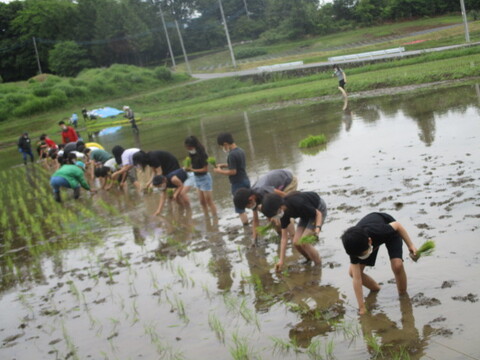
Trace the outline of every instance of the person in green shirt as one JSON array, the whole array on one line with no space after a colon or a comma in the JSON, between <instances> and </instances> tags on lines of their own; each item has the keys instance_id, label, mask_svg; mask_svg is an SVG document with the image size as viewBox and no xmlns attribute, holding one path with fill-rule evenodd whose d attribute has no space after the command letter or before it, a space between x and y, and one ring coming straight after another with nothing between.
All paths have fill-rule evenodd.
<instances>
[{"instance_id":1,"label":"person in green shirt","mask_svg":"<svg viewBox=\"0 0 480 360\"><path fill-rule=\"evenodd\" d=\"M74 190L74 198L78 199L80 195L80 186L92 193L96 192L95 190L91 190L89 185L86 180L84 174L85 168L85 164L81 161L77 161L74 165L68 164L64 165L53 174L50 180L50 184L53 190L55 199L57 202L61 202L60 189L61 187L70 188Z\"/></svg>"}]
</instances>

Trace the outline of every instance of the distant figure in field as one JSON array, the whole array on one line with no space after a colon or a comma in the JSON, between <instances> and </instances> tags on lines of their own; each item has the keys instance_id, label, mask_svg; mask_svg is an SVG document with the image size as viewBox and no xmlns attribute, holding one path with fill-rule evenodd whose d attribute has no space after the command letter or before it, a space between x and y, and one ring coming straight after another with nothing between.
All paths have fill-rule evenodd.
<instances>
[{"instance_id":1,"label":"distant figure in field","mask_svg":"<svg viewBox=\"0 0 480 360\"><path fill-rule=\"evenodd\" d=\"M134 132L139 133L138 127L137 127L135 119L133 110L128 106L123 106L124 114L124 116L128 119L131 124L132 128Z\"/></svg>"},{"instance_id":2,"label":"distant figure in field","mask_svg":"<svg viewBox=\"0 0 480 360\"><path fill-rule=\"evenodd\" d=\"M73 113L70 119L70 123L75 127L73 128L77 128L78 122L78 115L75 113Z\"/></svg>"},{"instance_id":3,"label":"distant figure in field","mask_svg":"<svg viewBox=\"0 0 480 360\"><path fill-rule=\"evenodd\" d=\"M27 155L30 156L31 161L33 164L34 160L34 156L32 152L31 145L31 140L27 132L24 132L22 136L19 138L18 143L18 147L19 151L22 155L25 166L27 163Z\"/></svg>"},{"instance_id":4,"label":"distant figure in field","mask_svg":"<svg viewBox=\"0 0 480 360\"><path fill-rule=\"evenodd\" d=\"M346 89L345 91L345 86L347 82L347 80L345 72L339 66L335 64L336 65L333 65L334 74L331 76L337 76L339 83L338 89L341 91L342 95L346 98L347 96Z\"/></svg>"},{"instance_id":5,"label":"distant figure in field","mask_svg":"<svg viewBox=\"0 0 480 360\"><path fill-rule=\"evenodd\" d=\"M341 237L346 252L350 257L350 263L349 274L353 279L353 285L354 291L359 307L359 314L365 314L367 310L363 298L363 286L374 292L380 290L379 284L372 278L363 272L366 266L374 266L376 261L379 248L384 243L389 253L391 269L394 274L399 295L406 295L407 287L407 277L404 268L402 256L402 246L404 241L407 246L409 251L412 255L416 255L417 250L405 228L390 215L385 213L376 212L368 214L364 217L354 226L347 229Z\"/></svg>"},{"instance_id":6,"label":"distant figure in field","mask_svg":"<svg viewBox=\"0 0 480 360\"><path fill-rule=\"evenodd\" d=\"M66 144L70 142L77 142L79 139L77 134L74 128L70 126L67 126L63 120L58 123L62 131L61 133L62 139L62 144Z\"/></svg>"}]
</instances>

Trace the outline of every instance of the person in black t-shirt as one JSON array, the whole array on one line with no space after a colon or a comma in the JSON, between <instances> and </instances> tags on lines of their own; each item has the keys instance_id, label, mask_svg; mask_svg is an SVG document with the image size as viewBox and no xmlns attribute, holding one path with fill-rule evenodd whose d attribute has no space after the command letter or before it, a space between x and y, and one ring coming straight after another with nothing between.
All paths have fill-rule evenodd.
<instances>
[{"instance_id":1,"label":"person in black t-shirt","mask_svg":"<svg viewBox=\"0 0 480 360\"><path fill-rule=\"evenodd\" d=\"M184 170L194 172L194 180L198 193L200 202L203 209L207 215L209 207L213 216L217 216L217 211L212 195L212 178L208 170L208 161L207 163L208 156L203 145L200 142L195 136L190 136L185 139L184 144L189 154L191 160L191 164L190 168Z\"/></svg>"},{"instance_id":2,"label":"person in black t-shirt","mask_svg":"<svg viewBox=\"0 0 480 360\"><path fill-rule=\"evenodd\" d=\"M189 187L184 186L185 181L188 179L188 174L184 169L180 168L176 170L165 176L163 175L155 175L152 180L152 185L157 188L160 189L161 193L158 207L153 216L160 215L163 209L165 203L166 197L166 192L167 188L174 188L175 190L173 194L173 200L177 201L180 204L188 208L190 207L190 203L187 194Z\"/></svg>"},{"instance_id":3,"label":"person in black t-shirt","mask_svg":"<svg viewBox=\"0 0 480 360\"><path fill-rule=\"evenodd\" d=\"M281 233L280 258L275 267L277 271L281 271L284 264L288 235L287 229L290 223L290 218L300 218L296 228L293 240L294 247L306 258L307 262L312 261L317 265L321 264L321 259L318 252L311 243L303 242L301 240L304 236L314 235L318 236L327 215L327 209L326 204L322 198L315 192L292 192L283 198L277 194L267 194L262 201L262 212L269 218L274 218L280 221L282 230Z\"/></svg>"},{"instance_id":4,"label":"person in black t-shirt","mask_svg":"<svg viewBox=\"0 0 480 360\"><path fill-rule=\"evenodd\" d=\"M154 175L167 175L172 172L180 168L179 162L174 155L166 151L159 150L155 151L151 151L147 153L143 151L139 151L133 155L133 163L135 166L140 165L144 170L146 166L150 166L154 171ZM153 176L152 179L148 182L147 187L150 186Z\"/></svg>"},{"instance_id":5,"label":"person in black t-shirt","mask_svg":"<svg viewBox=\"0 0 480 360\"><path fill-rule=\"evenodd\" d=\"M363 290L362 285L373 291L379 291L380 287L374 279L364 273L365 266L374 266L380 245L385 244L389 254L392 270L394 274L399 295L405 294L407 290L407 277L403 266L402 251L402 238L412 255L416 255L417 250L404 227L389 214L377 212L368 214L358 222L356 226L351 227L345 231L341 237L345 250L350 257L351 264L349 270L349 274L353 279L353 285L355 294L359 307L359 314L366 314L366 309L363 298Z\"/></svg>"},{"instance_id":6,"label":"person in black t-shirt","mask_svg":"<svg viewBox=\"0 0 480 360\"><path fill-rule=\"evenodd\" d=\"M228 154L226 163L217 164L214 170L215 173L228 176L231 184L231 191L233 197L238 189L245 188L250 188L250 181L246 172L246 161L245 152L235 144L233 137L230 133L220 133L217 138L217 144L221 147L224 152ZM248 218L244 209L240 209L235 207L235 211L239 216L244 226L248 225Z\"/></svg>"}]
</instances>

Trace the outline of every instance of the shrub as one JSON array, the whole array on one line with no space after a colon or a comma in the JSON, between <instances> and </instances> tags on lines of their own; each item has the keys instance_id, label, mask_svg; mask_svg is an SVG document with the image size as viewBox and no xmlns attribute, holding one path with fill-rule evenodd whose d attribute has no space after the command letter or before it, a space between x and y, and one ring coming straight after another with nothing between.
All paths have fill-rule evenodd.
<instances>
[{"instance_id":1,"label":"shrub","mask_svg":"<svg viewBox=\"0 0 480 360\"><path fill-rule=\"evenodd\" d=\"M50 95L51 93L52 88L49 86L42 84L32 90L33 94L38 97L46 97Z\"/></svg>"},{"instance_id":2,"label":"shrub","mask_svg":"<svg viewBox=\"0 0 480 360\"><path fill-rule=\"evenodd\" d=\"M266 50L262 48L247 48L243 49L239 49L239 50L235 52L235 57L238 59L242 59L254 57L263 55L268 54Z\"/></svg>"},{"instance_id":3,"label":"shrub","mask_svg":"<svg viewBox=\"0 0 480 360\"><path fill-rule=\"evenodd\" d=\"M157 79L161 80L168 81L172 80L172 74L170 70L165 67L161 66L154 68L154 75Z\"/></svg>"},{"instance_id":4,"label":"shrub","mask_svg":"<svg viewBox=\"0 0 480 360\"><path fill-rule=\"evenodd\" d=\"M27 101L33 98L33 96L29 94L19 93L9 93L11 94L6 94L4 97L5 100L10 103L14 106L18 106Z\"/></svg>"},{"instance_id":5,"label":"shrub","mask_svg":"<svg viewBox=\"0 0 480 360\"><path fill-rule=\"evenodd\" d=\"M7 120L14 108L14 105L7 100L3 99L0 99L0 122L3 121Z\"/></svg>"},{"instance_id":6,"label":"shrub","mask_svg":"<svg viewBox=\"0 0 480 360\"><path fill-rule=\"evenodd\" d=\"M68 84L64 83L63 83L54 87L54 89L57 89L61 91L69 98L75 97L77 95L76 90L74 87Z\"/></svg>"},{"instance_id":7,"label":"shrub","mask_svg":"<svg viewBox=\"0 0 480 360\"><path fill-rule=\"evenodd\" d=\"M74 76L79 73L82 69L87 68L92 64L87 57L87 53L85 49L81 48L79 45L72 41L65 41L56 44L53 49L49 51L48 59L50 68L56 73L65 76Z\"/></svg>"}]
</instances>

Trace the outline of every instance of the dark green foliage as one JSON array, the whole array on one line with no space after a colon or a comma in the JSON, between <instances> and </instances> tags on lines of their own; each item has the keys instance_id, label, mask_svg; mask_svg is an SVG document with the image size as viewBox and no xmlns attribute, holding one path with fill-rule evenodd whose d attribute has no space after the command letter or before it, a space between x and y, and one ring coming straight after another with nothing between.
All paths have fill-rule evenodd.
<instances>
[{"instance_id":1,"label":"dark green foliage","mask_svg":"<svg viewBox=\"0 0 480 360\"><path fill-rule=\"evenodd\" d=\"M154 70L155 77L160 80L169 81L172 79L172 74L170 70L165 67L161 66L162 67L156 67Z\"/></svg>"},{"instance_id":2,"label":"dark green foliage","mask_svg":"<svg viewBox=\"0 0 480 360\"><path fill-rule=\"evenodd\" d=\"M246 48L235 51L235 55L236 59L241 59L264 55L268 53L267 52L266 50L262 48Z\"/></svg>"},{"instance_id":3,"label":"dark green foliage","mask_svg":"<svg viewBox=\"0 0 480 360\"><path fill-rule=\"evenodd\" d=\"M87 57L87 51L72 41L64 41L56 44L52 50L50 50L48 58L49 62L49 66L52 71L63 76L75 76L82 70L91 66L92 65L91 61Z\"/></svg>"}]
</instances>

